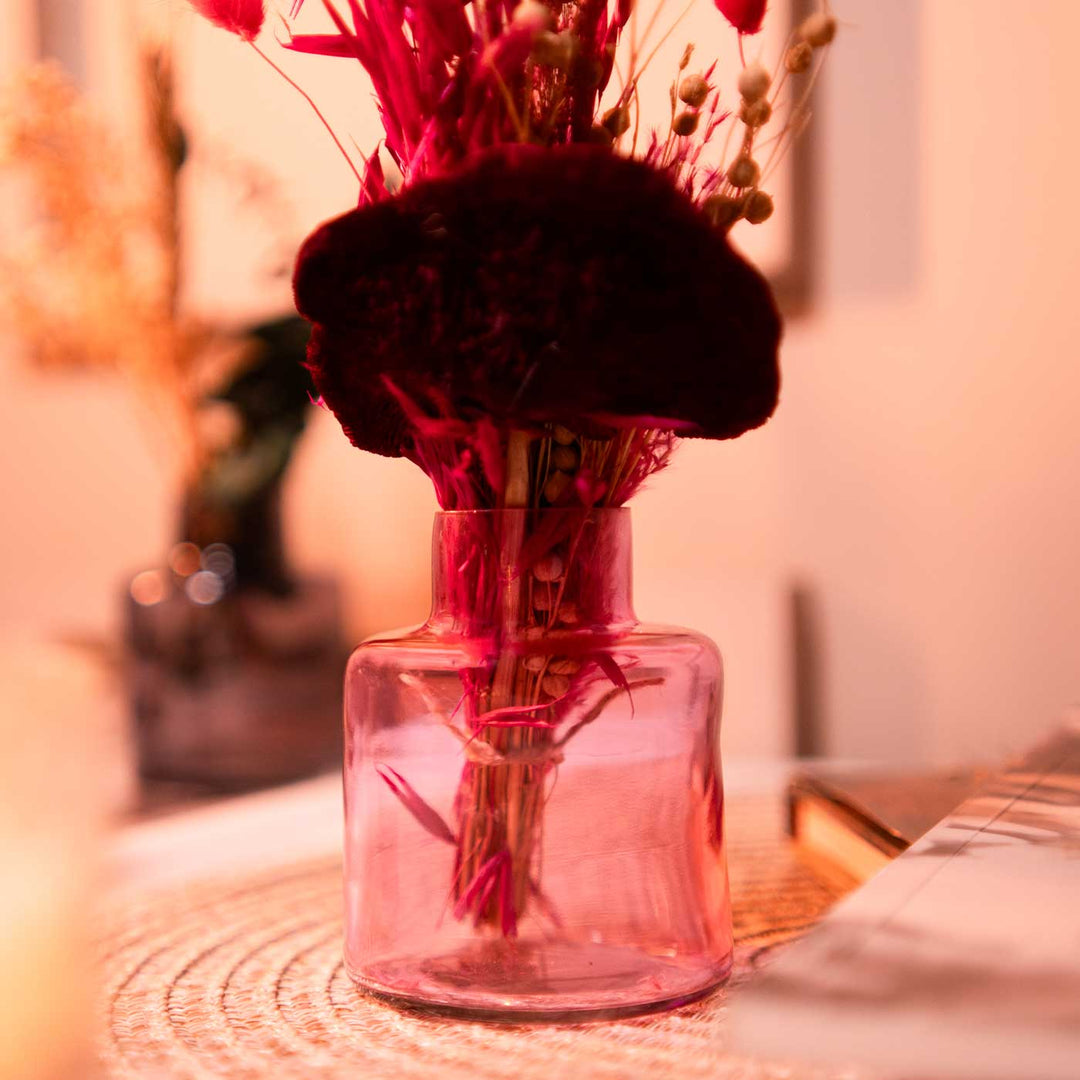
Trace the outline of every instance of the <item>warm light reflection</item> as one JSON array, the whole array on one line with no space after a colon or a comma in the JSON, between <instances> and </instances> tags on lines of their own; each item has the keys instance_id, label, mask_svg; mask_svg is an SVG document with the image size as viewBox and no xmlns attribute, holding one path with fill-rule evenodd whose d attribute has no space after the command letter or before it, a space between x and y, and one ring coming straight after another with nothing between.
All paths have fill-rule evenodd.
<instances>
[{"instance_id":1,"label":"warm light reflection","mask_svg":"<svg viewBox=\"0 0 1080 1080\"><path fill-rule=\"evenodd\" d=\"M214 604L225 594L225 583L217 574L206 570L202 570L193 574L187 581L185 585L185 592L189 600L196 604L207 606Z\"/></svg>"},{"instance_id":2,"label":"warm light reflection","mask_svg":"<svg viewBox=\"0 0 1080 1080\"><path fill-rule=\"evenodd\" d=\"M130 592L133 599L137 604L144 606L151 606L161 602L166 596L168 591L167 582L164 574L159 570L148 570L137 574L130 584Z\"/></svg>"},{"instance_id":3,"label":"warm light reflection","mask_svg":"<svg viewBox=\"0 0 1080 1080\"><path fill-rule=\"evenodd\" d=\"M234 552L229 545L222 543L211 543L202 551L201 564L203 570L211 572L221 579L228 584L235 575L236 563Z\"/></svg>"},{"instance_id":4,"label":"warm light reflection","mask_svg":"<svg viewBox=\"0 0 1080 1080\"><path fill-rule=\"evenodd\" d=\"M201 566L201 551L195 544L188 542L182 542L174 546L171 550L168 557L168 564L174 573L182 577L187 577L199 571Z\"/></svg>"}]
</instances>

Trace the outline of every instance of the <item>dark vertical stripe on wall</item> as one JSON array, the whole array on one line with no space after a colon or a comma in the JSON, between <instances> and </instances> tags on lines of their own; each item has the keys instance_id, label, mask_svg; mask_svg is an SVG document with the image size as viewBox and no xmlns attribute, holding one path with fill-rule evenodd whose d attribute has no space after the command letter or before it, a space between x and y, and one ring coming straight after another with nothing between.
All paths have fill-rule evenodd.
<instances>
[{"instance_id":1,"label":"dark vertical stripe on wall","mask_svg":"<svg viewBox=\"0 0 1080 1080\"><path fill-rule=\"evenodd\" d=\"M788 152L789 167L793 178L792 189L793 204L788 215L790 233L788 243L791 254L787 263L771 282L779 305L786 318L807 314L813 305L815 276L818 272L818 231L817 222L820 212L818 202L815 146L821 134L817 130L821 120L815 115L813 121L792 144ZM808 15L821 9L820 0L791 0L791 25L793 30ZM819 97L823 89L819 86L815 89Z\"/></svg>"},{"instance_id":2,"label":"dark vertical stripe on wall","mask_svg":"<svg viewBox=\"0 0 1080 1080\"><path fill-rule=\"evenodd\" d=\"M40 58L58 60L77 85L84 87L87 73L84 29L86 14L84 8L84 0L36 0L39 49Z\"/></svg>"},{"instance_id":3,"label":"dark vertical stripe on wall","mask_svg":"<svg viewBox=\"0 0 1080 1080\"><path fill-rule=\"evenodd\" d=\"M791 605L793 694L796 730L795 735L795 752L798 757L813 757L825 755L828 751L823 705L821 628L816 597L812 589L801 583L793 588L790 599Z\"/></svg>"}]
</instances>

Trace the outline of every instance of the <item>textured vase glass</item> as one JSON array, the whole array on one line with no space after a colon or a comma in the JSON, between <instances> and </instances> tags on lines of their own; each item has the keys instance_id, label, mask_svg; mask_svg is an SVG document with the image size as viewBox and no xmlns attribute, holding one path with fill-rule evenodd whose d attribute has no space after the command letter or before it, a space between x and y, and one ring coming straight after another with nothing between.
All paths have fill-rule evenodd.
<instances>
[{"instance_id":1,"label":"textured vase glass","mask_svg":"<svg viewBox=\"0 0 1080 1080\"><path fill-rule=\"evenodd\" d=\"M346 965L363 990L402 1003L490 1019L558 1019L614 1016L674 1006L701 996L727 978L732 954L731 916L724 846L719 748L721 657L709 639L688 630L639 624L632 609L629 510L470 511L438 513L434 529L432 614L422 627L371 638L353 653L346 676Z\"/></svg>"}]
</instances>

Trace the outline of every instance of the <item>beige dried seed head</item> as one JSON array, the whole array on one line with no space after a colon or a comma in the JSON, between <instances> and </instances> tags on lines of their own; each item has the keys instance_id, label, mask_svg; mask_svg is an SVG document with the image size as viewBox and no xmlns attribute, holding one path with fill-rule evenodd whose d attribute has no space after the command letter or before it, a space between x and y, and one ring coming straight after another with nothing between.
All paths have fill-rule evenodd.
<instances>
[{"instance_id":1,"label":"beige dried seed head","mask_svg":"<svg viewBox=\"0 0 1080 1080\"><path fill-rule=\"evenodd\" d=\"M747 126L754 129L762 127L772 118L772 107L767 99L763 98L754 102L743 102L740 108L740 117Z\"/></svg>"},{"instance_id":2,"label":"beige dried seed head","mask_svg":"<svg viewBox=\"0 0 1080 1080\"><path fill-rule=\"evenodd\" d=\"M693 108L700 108L706 101L709 91L709 85L703 76L699 74L692 74L683 79L679 88L679 99Z\"/></svg>"},{"instance_id":3,"label":"beige dried seed head","mask_svg":"<svg viewBox=\"0 0 1080 1080\"><path fill-rule=\"evenodd\" d=\"M538 581L547 583L559 580L563 572L563 561L557 554L551 553L538 561L533 568L533 575Z\"/></svg>"},{"instance_id":4,"label":"beige dried seed head","mask_svg":"<svg viewBox=\"0 0 1080 1080\"><path fill-rule=\"evenodd\" d=\"M610 133L613 139L617 138L626 132L630 125L629 110L624 106L617 106L609 109L604 113L602 120L603 127Z\"/></svg>"},{"instance_id":5,"label":"beige dried seed head","mask_svg":"<svg viewBox=\"0 0 1080 1080\"><path fill-rule=\"evenodd\" d=\"M726 228L730 226L741 216L742 208L742 200L719 194L714 194L707 199L703 205L703 209L714 225L720 228Z\"/></svg>"},{"instance_id":6,"label":"beige dried seed head","mask_svg":"<svg viewBox=\"0 0 1080 1080\"><path fill-rule=\"evenodd\" d=\"M554 24L554 14L550 8L539 0L523 0L515 8L511 17L511 23L517 28L532 28L537 33L550 30Z\"/></svg>"},{"instance_id":7,"label":"beige dried seed head","mask_svg":"<svg viewBox=\"0 0 1080 1080\"><path fill-rule=\"evenodd\" d=\"M557 502L565 492L570 482L570 478L565 472L557 471L551 474L546 483L544 489L544 497L548 502L553 504Z\"/></svg>"},{"instance_id":8,"label":"beige dried seed head","mask_svg":"<svg viewBox=\"0 0 1080 1080\"><path fill-rule=\"evenodd\" d=\"M532 606L536 611L546 613L553 607L554 601L554 591L548 588L535 589L532 598Z\"/></svg>"},{"instance_id":9,"label":"beige dried seed head","mask_svg":"<svg viewBox=\"0 0 1080 1080\"><path fill-rule=\"evenodd\" d=\"M734 161L728 171L727 178L734 187L741 189L754 187L760 179L760 167L750 156L742 155Z\"/></svg>"},{"instance_id":10,"label":"beige dried seed head","mask_svg":"<svg viewBox=\"0 0 1080 1080\"><path fill-rule=\"evenodd\" d=\"M561 33L544 32L539 34L534 41L531 56L534 63L562 70L569 69L577 52L578 44L576 37L571 33L565 31Z\"/></svg>"},{"instance_id":11,"label":"beige dried seed head","mask_svg":"<svg viewBox=\"0 0 1080 1080\"><path fill-rule=\"evenodd\" d=\"M772 197L763 191L755 191L746 202L745 214L746 220L752 224L759 224L771 217L774 211L774 205Z\"/></svg>"},{"instance_id":12,"label":"beige dried seed head","mask_svg":"<svg viewBox=\"0 0 1080 1080\"><path fill-rule=\"evenodd\" d=\"M575 674L580 670L581 666L580 662L571 658L565 657L552 660L548 669L551 673L559 675L571 675Z\"/></svg>"},{"instance_id":13,"label":"beige dried seed head","mask_svg":"<svg viewBox=\"0 0 1080 1080\"><path fill-rule=\"evenodd\" d=\"M571 603L565 602L559 606L557 613L557 621L562 624L567 625L576 625L580 622L580 617L576 606Z\"/></svg>"},{"instance_id":14,"label":"beige dried seed head","mask_svg":"<svg viewBox=\"0 0 1080 1080\"><path fill-rule=\"evenodd\" d=\"M677 136L684 137L692 135L697 129L699 122L699 112L688 110L684 110L675 117L672 125L672 129Z\"/></svg>"},{"instance_id":15,"label":"beige dried seed head","mask_svg":"<svg viewBox=\"0 0 1080 1080\"><path fill-rule=\"evenodd\" d=\"M563 675L549 674L544 676L541 684L544 692L554 698L562 697L569 690L570 682L569 678Z\"/></svg>"},{"instance_id":16,"label":"beige dried seed head","mask_svg":"<svg viewBox=\"0 0 1080 1080\"><path fill-rule=\"evenodd\" d=\"M552 450L551 461L555 468L567 472L573 472L577 468L579 461L579 456L575 447L558 445Z\"/></svg>"},{"instance_id":17,"label":"beige dried seed head","mask_svg":"<svg viewBox=\"0 0 1080 1080\"><path fill-rule=\"evenodd\" d=\"M611 131L601 123L594 123L590 130L588 141L595 144L609 146L613 143L613 137Z\"/></svg>"},{"instance_id":18,"label":"beige dried seed head","mask_svg":"<svg viewBox=\"0 0 1080 1080\"><path fill-rule=\"evenodd\" d=\"M755 61L743 68L738 79L738 89L742 97L749 102L754 102L762 98L768 91L771 84L771 76L765 67L759 62Z\"/></svg>"},{"instance_id":19,"label":"beige dried seed head","mask_svg":"<svg viewBox=\"0 0 1080 1080\"><path fill-rule=\"evenodd\" d=\"M812 62L813 48L807 41L800 41L789 49L785 56L785 67L788 72L794 74L800 74L808 70Z\"/></svg>"},{"instance_id":20,"label":"beige dried seed head","mask_svg":"<svg viewBox=\"0 0 1080 1080\"><path fill-rule=\"evenodd\" d=\"M815 48L823 47L831 43L835 37L837 27L836 18L824 12L818 12L807 17L800 25L797 32L799 38Z\"/></svg>"}]
</instances>

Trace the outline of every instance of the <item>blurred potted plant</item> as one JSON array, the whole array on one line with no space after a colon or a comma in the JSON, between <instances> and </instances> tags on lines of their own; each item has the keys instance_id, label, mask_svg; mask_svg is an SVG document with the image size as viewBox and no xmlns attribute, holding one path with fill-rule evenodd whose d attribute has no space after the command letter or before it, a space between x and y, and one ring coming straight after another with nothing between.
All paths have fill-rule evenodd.
<instances>
[{"instance_id":1,"label":"blurred potted plant","mask_svg":"<svg viewBox=\"0 0 1080 1080\"><path fill-rule=\"evenodd\" d=\"M0 172L19 209L0 250L0 313L34 364L45 369L108 369L131 379L168 441L178 495L177 541L164 566L138 573L125 593L127 654L140 774L145 778L191 781L217 788L252 787L310 773L334 760L338 751L340 695L333 687L343 660L338 594L333 582L299 577L290 569L283 547L280 507L282 482L310 406L307 377L301 365L308 337L306 324L293 314L236 329L202 320L183 304L183 226L180 195L189 146L175 108L175 78L169 50L161 46L141 42L139 53L145 136L130 146L100 122L57 65L31 68L10 90L0 118ZM250 165L233 163L233 172L253 194L254 204L279 219L272 185Z\"/></svg>"}]
</instances>

